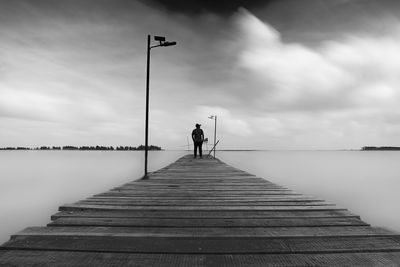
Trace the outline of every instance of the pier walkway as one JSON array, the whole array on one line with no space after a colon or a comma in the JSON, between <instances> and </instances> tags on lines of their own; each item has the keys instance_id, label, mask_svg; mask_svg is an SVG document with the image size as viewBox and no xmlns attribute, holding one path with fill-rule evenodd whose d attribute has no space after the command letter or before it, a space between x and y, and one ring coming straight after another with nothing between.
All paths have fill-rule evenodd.
<instances>
[{"instance_id":1,"label":"pier walkway","mask_svg":"<svg viewBox=\"0 0 400 267\"><path fill-rule=\"evenodd\" d=\"M238 169L212 158L194 159L189 154L166 167L150 174L148 179L137 180L75 203L61 206L46 227L30 227L12 236L10 240L0 247L0 266L203 266L396 266L400 266L400 235L381 228L372 227L346 209L313 197L300 194Z\"/></svg>"}]
</instances>

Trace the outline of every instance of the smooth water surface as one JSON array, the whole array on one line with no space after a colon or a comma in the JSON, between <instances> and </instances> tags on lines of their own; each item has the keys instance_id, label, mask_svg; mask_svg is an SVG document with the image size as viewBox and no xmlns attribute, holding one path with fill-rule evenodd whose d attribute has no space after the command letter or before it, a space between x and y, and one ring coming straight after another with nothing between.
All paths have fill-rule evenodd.
<instances>
[{"instance_id":1,"label":"smooth water surface","mask_svg":"<svg viewBox=\"0 0 400 267\"><path fill-rule=\"evenodd\" d=\"M0 151L0 245L8 240L11 235L29 226L43 226L50 222L50 216L57 212L58 207L63 204L76 202L95 194L103 192L127 182L141 178L144 172L144 153L140 151ZM149 151L149 171L157 170L169 164L188 152L181 151Z\"/></svg>"},{"instance_id":2,"label":"smooth water surface","mask_svg":"<svg viewBox=\"0 0 400 267\"><path fill-rule=\"evenodd\" d=\"M220 151L217 157L229 164L275 183L285 186L300 193L313 195L346 208L356 214L361 216L361 219L374 226L385 227L400 232L400 196L399 192L400 186L400 151L265 151L243 152L228 152Z\"/></svg>"}]
</instances>

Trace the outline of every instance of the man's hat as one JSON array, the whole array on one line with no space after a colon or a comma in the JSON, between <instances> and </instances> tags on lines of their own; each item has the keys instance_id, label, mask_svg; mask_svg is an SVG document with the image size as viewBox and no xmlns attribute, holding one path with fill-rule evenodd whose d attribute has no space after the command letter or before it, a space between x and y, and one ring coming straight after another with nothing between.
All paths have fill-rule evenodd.
<instances>
[{"instance_id":1,"label":"man's hat","mask_svg":"<svg viewBox=\"0 0 400 267\"><path fill-rule=\"evenodd\" d=\"M197 124L194 126L199 127L202 125L197 123Z\"/></svg>"}]
</instances>

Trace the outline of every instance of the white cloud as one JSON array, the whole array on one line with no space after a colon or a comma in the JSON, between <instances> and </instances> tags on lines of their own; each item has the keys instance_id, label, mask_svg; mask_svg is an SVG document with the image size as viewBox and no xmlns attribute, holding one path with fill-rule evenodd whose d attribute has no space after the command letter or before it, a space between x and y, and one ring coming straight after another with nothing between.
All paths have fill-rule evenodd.
<instances>
[{"instance_id":1,"label":"white cloud","mask_svg":"<svg viewBox=\"0 0 400 267\"><path fill-rule=\"evenodd\" d=\"M398 72L400 68L400 36L396 35L389 38L356 37L324 43L319 49L312 49L300 44L284 44L275 29L261 21L245 10L241 10L238 20L242 49L239 53L237 65L250 71L257 83L253 83L253 87L261 87L252 90L265 90L264 96L267 106L278 109L301 110L317 110L321 111L339 108L352 108L363 103L372 104L369 98L375 96L381 99L391 97L397 97L400 83Z\"/></svg>"},{"instance_id":2,"label":"white cloud","mask_svg":"<svg viewBox=\"0 0 400 267\"><path fill-rule=\"evenodd\" d=\"M222 134L231 136L242 137L248 136L252 134L252 130L245 117L240 114L232 114L232 112L227 109L220 107L202 106L198 106L196 112L199 116L199 118L206 118L212 115L217 115L217 124Z\"/></svg>"}]
</instances>

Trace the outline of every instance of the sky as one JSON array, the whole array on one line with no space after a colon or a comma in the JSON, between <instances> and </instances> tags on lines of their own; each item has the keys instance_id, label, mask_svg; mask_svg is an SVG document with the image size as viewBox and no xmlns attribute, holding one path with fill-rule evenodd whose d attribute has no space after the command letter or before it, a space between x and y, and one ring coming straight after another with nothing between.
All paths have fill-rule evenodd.
<instances>
[{"instance_id":1,"label":"sky","mask_svg":"<svg viewBox=\"0 0 400 267\"><path fill-rule=\"evenodd\" d=\"M200 123L211 144L214 132L214 121L207 117L217 115L217 137L220 149L357 149L363 146L400 146L400 2L392 0L330 0L210 1L190 0L186 1L94 0L0 0L0 147L10 146L117 145L137 146L144 143L147 34L165 36L168 41L177 41L177 46L155 48L151 50L149 143L167 149L185 149L195 124Z\"/></svg>"}]
</instances>

